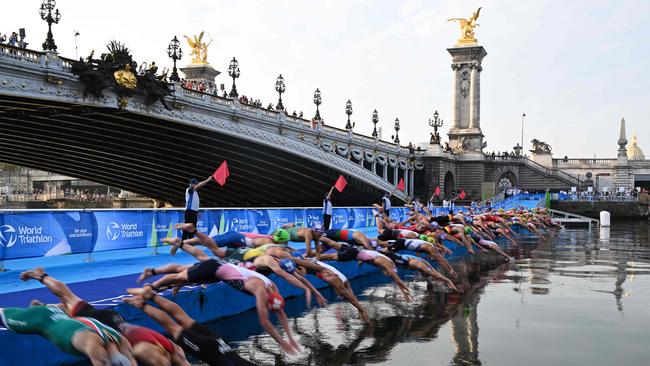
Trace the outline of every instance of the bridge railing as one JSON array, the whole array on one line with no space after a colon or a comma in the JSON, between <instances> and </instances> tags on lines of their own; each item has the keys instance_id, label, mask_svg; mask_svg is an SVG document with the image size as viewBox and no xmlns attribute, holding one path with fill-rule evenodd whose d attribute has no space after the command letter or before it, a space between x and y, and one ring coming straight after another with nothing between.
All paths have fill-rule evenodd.
<instances>
[{"instance_id":1,"label":"bridge railing","mask_svg":"<svg viewBox=\"0 0 650 366\"><path fill-rule=\"evenodd\" d=\"M553 167L562 168L581 168L604 167L611 167L616 164L617 160L616 158L572 158L568 159L553 159Z\"/></svg>"},{"instance_id":2,"label":"bridge railing","mask_svg":"<svg viewBox=\"0 0 650 366\"><path fill-rule=\"evenodd\" d=\"M526 165L530 167L544 172L548 175L554 175L559 177L569 182L575 186L579 187L581 184L581 180L574 176L559 170L555 169L549 168L532 160L526 157L523 161L524 161Z\"/></svg>"},{"instance_id":3,"label":"bridge railing","mask_svg":"<svg viewBox=\"0 0 650 366\"><path fill-rule=\"evenodd\" d=\"M35 64L39 64L43 65L45 52L36 51L24 48L13 46L6 44L0 43L0 55L7 58L13 59L20 62L26 62Z\"/></svg>"}]
</instances>

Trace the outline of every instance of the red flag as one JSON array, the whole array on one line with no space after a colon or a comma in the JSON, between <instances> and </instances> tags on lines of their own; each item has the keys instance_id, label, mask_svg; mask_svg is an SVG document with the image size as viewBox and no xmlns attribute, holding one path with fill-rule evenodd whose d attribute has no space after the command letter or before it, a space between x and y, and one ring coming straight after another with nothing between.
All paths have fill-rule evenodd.
<instances>
[{"instance_id":1,"label":"red flag","mask_svg":"<svg viewBox=\"0 0 650 366\"><path fill-rule=\"evenodd\" d=\"M346 186L347 184L347 182L343 175L340 175L336 182L335 183L335 188L340 192L342 192Z\"/></svg>"},{"instance_id":2,"label":"red flag","mask_svg":"<svg viewBox=\"0 0 650 366\"><path fill-rule=\"evenodd\" d=\"M435 189L434 194L434 196L440 196L441 192L440 188L438 185Z\"/></svg>"},{"instance_id":3,"label":"red flag","mask_svg":"<svg viewBox=\"0 0 650 366\"><path fill-rule=\"evenodd\" d=\"M405 185L403 177L402 179L401 177L399 183L398 181L397 189L401 190L402 191L406 190L405 189Z\"/></svg>"},{"instance_id":4,"label":"red flag","mask_svg":"<svg viewBox=\"0 0 650 366\"><path fill-rule=\"evenodd\" d=\"M219 185L223 186L226 182L226 180L229 176L229 170L227 164L228 163L224 160L221 164L216 170L213 174L212 176Z\"/></svg>"},{"instance_id":5,"label":"red flag","mask_svg":"<svg viewBox=\"0 0 650 366\"><path fill-rule=\"evenodd\" d=\"M465 198L466 196L466 194L463 189L459 195L459 197L461 200Z\"/></svg>"}]
</instances>

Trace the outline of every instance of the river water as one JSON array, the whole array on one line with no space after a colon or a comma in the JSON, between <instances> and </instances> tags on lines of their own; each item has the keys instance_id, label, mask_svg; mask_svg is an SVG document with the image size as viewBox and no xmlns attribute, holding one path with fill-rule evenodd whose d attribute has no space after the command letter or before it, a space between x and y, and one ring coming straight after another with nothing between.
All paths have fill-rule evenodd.
<instances>
[{"instance_id":1,"label":"river water","mask_svg":"<svg viewBox=\"0 0 650 366\"><path fill-rule=\"evenodd\" d=\"M650 338L650 229L647 222L615 222L611 229L564 229L545 242L525 237L519 247L509 249L517 261L505 264L486 258L474 261L467 260L456 264L462 293L449 293L439 286L427 286L426 281L418 277L409 277L409 285L416 298L412 303L405 303L392 283L387 283L381 274L353 280L353 286L370 313L373 326L364 326L352 305L336 301L330 290L324 293L333 301L325 308L305 309L304 298L291 299L286 303L291 326L303 349L301 356L289 357L282 354L276 344L259 328L255 312L251 311L210 324L236 344L241 355L260 365L489 365L650 365L650 350L647 345Z\"/></svg>"}]
</instances>

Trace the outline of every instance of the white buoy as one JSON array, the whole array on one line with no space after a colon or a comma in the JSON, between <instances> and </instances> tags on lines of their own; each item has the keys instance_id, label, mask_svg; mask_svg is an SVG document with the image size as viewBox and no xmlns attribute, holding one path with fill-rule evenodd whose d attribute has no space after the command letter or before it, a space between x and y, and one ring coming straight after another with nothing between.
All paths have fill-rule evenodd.
<instances>
[{"instance_id":1,"label":"white buoy","mask_svg":"<svg viewBox=\"0 0 650 366\"><path fill-rule=\"evenodd\" d=\"M606 211L601 211L600 214L600 226L603 227L610 227L610 213Z\"/></svg>"}]
</instances>

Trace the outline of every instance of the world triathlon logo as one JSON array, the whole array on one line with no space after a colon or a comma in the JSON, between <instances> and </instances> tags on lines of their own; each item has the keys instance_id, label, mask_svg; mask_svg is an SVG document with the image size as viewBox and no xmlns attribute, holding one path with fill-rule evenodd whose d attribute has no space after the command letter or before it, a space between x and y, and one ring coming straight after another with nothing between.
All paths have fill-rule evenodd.
<instances>
[{"instance_id":1,"label":"world triathlon logo","mask_svg":"<svg viewBox=\"0 0 650 366\"><path fill-rule=\"evenodd\" d=\"M16 231L14 227L10 225L2 225L0 228L0 245L4 247L9 248L15 245L18 238Z\"/></svg>"},{"instance_id":2,"label":"world triathlon logo","mask_svg":"<svg viewBox=\"0 0 650 366\"><path fill-rule=\"evenodd\" d=\"M116 240L120 237L121 229L119 224L115 222L111 222L107 227L106 232L107 238L110 240Z\"/></svg>"}]
</instances>

